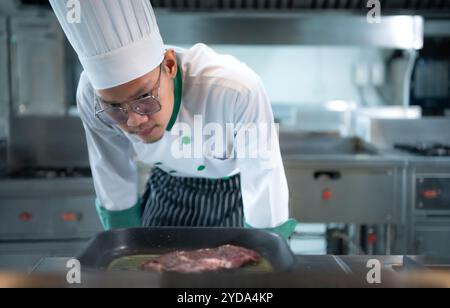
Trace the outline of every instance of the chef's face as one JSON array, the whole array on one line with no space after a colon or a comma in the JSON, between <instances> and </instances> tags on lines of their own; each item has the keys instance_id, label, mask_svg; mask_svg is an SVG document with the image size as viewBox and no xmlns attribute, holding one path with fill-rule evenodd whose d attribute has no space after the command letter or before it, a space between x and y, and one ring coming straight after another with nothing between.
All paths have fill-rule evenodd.
<instances>
[{"instance_id":1,"label":"chef's face","mask_svg":"<svg viewBox=\"0 0 450 308\"><path fill-rule=\"evenodd\" d=\"M140 98L149 94L154 96L158 96L158 79L160 83L159 100L162 110L150 116L139 114L128 108L128 120L126 123L119 125L121 129L130 134L135 135L145 143L149 144L157 142L163 137L172 115L174 106L174 85L173 81L177 73L177 62L174 50L168 50L166 54L160 70L160 66L149 73L135 80L117 87L98 91L99 96L106 102L110 102L115 104L120 103L125 109L129 102Z\"/></svg>"}]
</instances>

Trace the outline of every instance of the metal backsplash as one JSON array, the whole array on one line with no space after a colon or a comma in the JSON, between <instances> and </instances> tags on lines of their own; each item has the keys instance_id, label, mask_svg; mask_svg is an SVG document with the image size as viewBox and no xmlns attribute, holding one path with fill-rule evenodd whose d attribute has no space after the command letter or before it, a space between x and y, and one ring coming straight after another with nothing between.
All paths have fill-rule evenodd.
<instances>
[{"instance_id":1,"label":"metal backsplash","mask_svg":"<svg viewBox=\"0 0 450 308\"><path fill-rule=\"evenodd\" d=\"M89 167L87 146L84 132L80 118L64 117L24 117L11 119L11 127L10 138L8 148L8 166L9 172L13 172L25 167Z\"/></svg>"}]
</instances>

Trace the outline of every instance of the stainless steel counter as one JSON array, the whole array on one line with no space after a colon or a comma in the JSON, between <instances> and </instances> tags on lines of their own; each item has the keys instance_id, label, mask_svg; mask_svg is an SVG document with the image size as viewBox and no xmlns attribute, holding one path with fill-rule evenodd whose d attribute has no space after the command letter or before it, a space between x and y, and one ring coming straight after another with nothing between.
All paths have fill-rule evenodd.
<instances>
[{"instance_id":1,"label":"stainless steel counter","mask_svg":"<svg viewBox=\"0 0 450 308\"><path fill-rule=\"evenodd\" d=\"M53 286L70 287L163 287L188 288L250 288L285 287L405 287L428 287L432 286L445 287L450 287L450 260L442 260L424 259L417 257L389 256L297 256L296 266L292 271L277 273L235 273L190 275L131 272L102 273L86 272L81 272L81 285L70 285L64 280L68 270L66 266L68 258L44 259L39 262L31 274L29 282L39 286L39 275L44 275L48 279L42 283L49 283L48 275L54 279ZM370 284L367 280L367 275L370 269L367 265L369 260L379 260L381 267L381 284ZM5 279L0 274L0 286L5 283ZM417 278L417 273L421 274L422 279Z\"/></svg>"}]
</instances>

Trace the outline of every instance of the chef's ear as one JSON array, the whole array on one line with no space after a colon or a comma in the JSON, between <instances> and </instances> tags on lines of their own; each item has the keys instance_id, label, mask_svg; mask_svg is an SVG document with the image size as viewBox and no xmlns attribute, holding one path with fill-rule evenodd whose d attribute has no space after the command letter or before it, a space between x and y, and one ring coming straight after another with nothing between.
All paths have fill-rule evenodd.
<instances>
[{"instance_id":1,"label":"chef's ear","mask_svg":"<svg viewBox=\"0 0 450 308\"><path fill-rule=\"evenodd\" d=\"M169 75L169 77L173 79L176 77L177 73L177 61L176 56L174 50L170 49L171 50L167 50L165 54L164 64L164 68L165 72Z\"/></svg>"}]
</instances>

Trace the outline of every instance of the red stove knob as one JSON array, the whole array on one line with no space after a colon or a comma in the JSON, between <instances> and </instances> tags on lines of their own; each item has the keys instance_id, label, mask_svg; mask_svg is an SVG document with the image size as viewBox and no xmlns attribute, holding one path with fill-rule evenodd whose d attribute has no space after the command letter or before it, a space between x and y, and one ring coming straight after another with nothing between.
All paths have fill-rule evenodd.
<instances>
[{"instance_id":1,"label":"red stove knob","mask_svg":"<svg viewBox=\"0 0 450 308\"><path fill-rule=\"evenodd\" d=\"M32 215L28 212L22 212L19 216L19 220L25 222L31 221L32 219Z\"/></svg>"},{"instance_id":2,"label":"red stove knob","mask_svg":"<svg viewBox=\"0 0 450 308\"><path fill-rule=\"evenodd\" d=\"M65 212L67 213L63 213L62 217L63 221L68 222L75 222L80 220L80 215L76 214L78 213L70 212Z\"/></svg>"},{"instance_id":3,"label":"red stove knob","mask_svg":"<svg viewBox=\"0 0 450 308\"><path fill-rule=\"evenodd\" d=\"M373 234L369 234L368 237L368 243L371 244L375 244L377 241L377 235L372 233Z\"/></svg>"},{"instance_id":4,"label":"red stove knob","mask_svg":"<svg viewBox=\"0 0 450 308\"><path fill-rule=\"evenodd\" d=\"M438 197L439 193L439 191L433 190L427 190L423 192L423 194L424 198L429 199L436 199Z\"/></svg>"},{"instance_id":5,"label":"red stove knob","mask_svg":"<svg viewBox=\"0 0 450 308\"><path fill-rule=\"evenodd\" d=\"M331 200L333 196L333 194L331 190L329 189L325 189L322 194L322 199L326 201Z\"/></svg>"}]
</instances>

